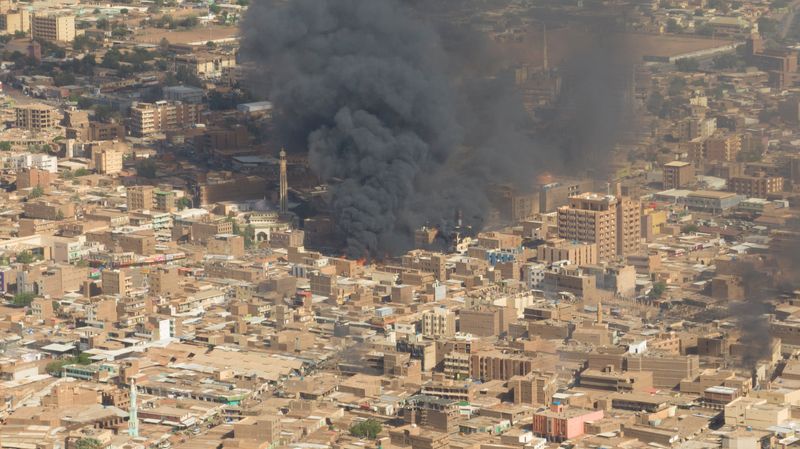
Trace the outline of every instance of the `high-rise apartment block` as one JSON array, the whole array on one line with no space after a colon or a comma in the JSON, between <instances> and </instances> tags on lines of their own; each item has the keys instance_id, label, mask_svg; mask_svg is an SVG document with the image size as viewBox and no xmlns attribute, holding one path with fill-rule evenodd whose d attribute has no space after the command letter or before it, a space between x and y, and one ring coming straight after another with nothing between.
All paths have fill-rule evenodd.
<instances>
[{"instance_id":1,"label":"high-rise apartment block","mask_svg":"<svg viewBox=\"0 0 800 449\"><path fill-rule=\"evenodd\" d=\"M610 260L619 255L625 255L636 251L639 245L641 225L640 220L641 215L639 203L629 198L593 193L586 193L569 198L571 203L558 209L558 229L559 237L563 239L596 243L599 260Z\"/></svg>"},{"instance_id":2,"label":"high-rise apartment block","mask_svg":"<svg viewBox=\"0 0 800 449\"><path fill-rule=\"evenodd\" d=\"M695 180L694 168L691 163L683 161L673 161L664 164L663 171L663 185L664 189L679 189L687 186Z\"/></svg>"},{"instance_id":3,"label":"high-rise apartment block","mask_svg":"<svg viewBox=\"0 0 800 449\"><path fill-rule=\"evenodd\" d=\"M735 134L730 134L726 135L718 135L710 137L705 141L704 150L705 161L722 161L726 162L735 161L741 149L741 139L739 135Z\"/></svg>"},{"instance_id":4,"label":"high-rise apartment block","mask_svg":"<svg viewBox=\"0 0 800 449\"><path fill-rule=\"evenodd\" d=\"M123 159L124 153L122 150L115 148L102 148L93 151L92 158L96 171L101 174L116 174L122 171L123 167Z\"/></svg>"},{"instance_id":5,"label":"high-rise apartment block","mask_svg":"<svg viewBox=\"0 0 800 449\"><path fill-rule=\"evenodd\" d=\"M424 312L421 319L422 325L422 335L432 337L452 337L456 333L455 316L454 312L448 310L443 308L438 308Z\"/></svg>"},{"instance_id":6,"label":"high-rise apartment block","mask_svg":"<svg viewBox=\"0 0 800 449\"><path fill-rule=\"evenodd\" d=\"M33 38L53 42L73 42L75 39L75 16L67 14L46 14L34 14L31 21L31 32Z\"/></svg>"},{"instance_id":7,"label":"high-rise apartment block","mask_svg":"<svg viewBox=\"0 0 800 449\"><path fill-rule=\"evenodd\" d=\"M43 104L30 104L15 107L16 119L16 127L31 130L40 130L55 127L60 119L57 109L51 106Z\"/></svg>"},{"instance_id":8,"label":"high-rise apartment block","mask_svg":"<svg viewBox=\"0 0 800 449\"><path fill-rule=\"evenodd\" d=\"M777 176L742 176L731 178L728 182L728 190L732 191L738 194L753 198L766 198L771 194L775 194L783 191L784 178Z\"/></svg>"},{"instance_id":9,"label":"high-rise apartment block","mask_svg":"<svg viewBox=\"0 0 800 449\"><path fill-rule=\"evenodd\" d=\"M103 294L112 295L128 296L132 290L133 282L132 278L125 270L104 270L101 276L102 288Z\"/></svg>"},{"instance_id":10,"label":"high-rise apartment block","mask_svg":"<svg viewBox=\"0 0 800 449\"><path fill-rule=\"evenodd\" d=\"M152 210L154 205L154 194L155 188L152 186L132 186L127 188L126 192L127 200L127 208L129 211L144 210Z\"/></svg>"},{"instance_id":11,"label":"high-rise apartment block","mask_svg":"<svg viewBox=\"0 0 800 449\"><path fill-rule=\"evenodd\" d=\"M154 103L139 103L131 108L131 131L134 136L142 137L172 129L176 129L187 126L199 123L201 106L197 104L188 104L177 102L158 101Z\"/></svg>"},{"instance_id":12,"label":"high-rise apartment block","mask_svg":"<svg viewBox=\"0 0 800 449\"><path fill-rule=\"evenodd\" d=\"M3 32L7 34L26 33L30 32L31 28L31 20L30 13L26 10L21 9L14 11L8 10L0 13L0 32Z\"/></svg>"}]
</instances>

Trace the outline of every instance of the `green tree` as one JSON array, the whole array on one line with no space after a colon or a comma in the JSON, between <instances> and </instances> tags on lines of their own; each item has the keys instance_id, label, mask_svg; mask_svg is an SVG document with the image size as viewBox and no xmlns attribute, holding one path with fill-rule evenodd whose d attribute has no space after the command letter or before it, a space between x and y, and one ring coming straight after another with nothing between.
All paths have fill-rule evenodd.
<instances>
[{"instance_id":1,"label":"green tree","mask_svg":"<svg viewBox=\"0 0 800 449\"><path fill-rule=\"evenodd\" d=\"M26 307L30 305L37 295L31 292L20 292L13 296L12 302L15 306L22 307Z\"/></svg>"},{"instance_id":2,"label":"green tree","mask_svg":"<svg viewBox=\"0 0 800 449\"><path fill-rule=\"evenodd\" d=\"M675 77L671 79L668 89L668 95L671 97L678 96L682 94L684 89L686 86L686 81L681 77Z\"/></svg>"},{"instance_id":3,"label":"green tree","mask_svg":"<svg viewBox=\"0 0 800 449\"><path fill-rule=\"evenodd\" d=\"M16 257L16 261L23 264L29 264L35 261L36 257L29 251L21 251L23 252L17 254Z\"/></svg>"},{"instance_id":4,"label":"green tree","mask_svg":"<svg viewBox=\"0 0 800 449\"><path fill-rule=\"evenodd\" d=\"M760 17L757 22L758 26L758 30L762 35L766 35L775 33L778 29L778 23L776 20L765 17Z\"/></svg>"},{"instance_id":5,"label":"green tree","mask_svg":"<svg viewBox=\"0 0 800 449\"><path fill-rule=\"evenodd\" d=\"M368 419L358 423L350 427L350 434L356 437L361 438L376 439L382 430L382 425L377 421L372 419Z\"/></svg>"},{"instance_id":6,"label":"green tree","mask_svg":"<svg viewBox=\"0 0 800 449\"><path fill-rule=\"evenodd\" d=\"M650 299L659 299L664 293L666 289L666 284L663 282L656 282L651 289L648 295Z\"/></svg>"},{"instance_id":7,"label":"green tree","mask_svg":"<svg viewBox=\"0 0 800 449\"><path fill-rule=\"evenodd\" d=\"M0 141L0 151L10 151L12 148L12 146L11 142L6 141L2 141L1 143Z\"/></svg>"},{"instance_id":8,"label":"green tree","mask_svg":"<svg viewBox=\"0 0 800 449\"><path fill-rule=\"evenodd\" d=\"M30 193L28 196L29 199L32 199L40 197L44 195L44 190L38 185L33 188L32 188Z\"/></svg>"},{"instance_id":9,"label":"green tree","mask_svg":"<svg viewBox=\"0 0 800 449\"><path fill-rule=\"evenodd\" d=\"M136 164L137 175L147 178L156 178L157 174L157 169L155 161L148 159L144 159Z\"/></svg>"},{"instance_id":10,"label":"green tree","mask_svg":"<svg viewBox=\"0 0 800 449\"><path fill-rule=\"evenodd\" d=\"M689 224L682 227L681 230L682 233L687 234L694 233L698 231L698 226L697 226L693 224Z\"/></svg>"},{"instance_id":11,"label":"green tree","mask_svg":"<svg viewBox=\"0 0 800 449\"><path fill-rule=\"evenodd\" d=\"M45 371L52 376L56 377L60 377L62 372L63 366L70 364L63 360L56 360L48 363L45 367Z\"/></svg>"},{"instance_id":12,"label":"green tree","mask_svg":"<svg viewBox=\"0 0 800 449\"><path fill-rule=\"evenodd\" d=\"M715 33L714 27L706 23L703 23L705 24L700 25L695 28L695 33L702 36L711 36Z\"/></svg>"},{"instance_id":13,"label":"green tree","mask_svg":"<svg viewBox=\"0 0 800 449\"><path fill-rule=\"evenodd\" d=\"M181 210L192 207L192 200L189 198L184 196L179 199L176 203L178 210Z\"/></svg>"},{"instance_id":14,"label":"green tree","mask_svg":"<svg viewBox=\"0 0 800 449\"><path fill-rule=\"evenodd\" d=\"M677 69L682 72L696 72L699 68L699 63L696 59L692 58L681 58L683 59L678 59L675 63Z\"/></svg>"},{"instance_id":15,"label":"green tree","mask_svg":"<svg viewBox=\"0 0 800 449\"><path fill-rule=\"evenodd\" d=\"M712 60L712 65L714 69L721 70L732 69L737 67L739 63L739 57L735 54L729 54L716 55Z\"/></svg>"},{"instance_id":16,"label":"green tree","mask_svg":"<svg viewBox=\"0 0 800 449\"><path fill-rule=\"evenodd\" d=\"M76 449L103 449L102 443L98 440L94 438L89 438L88 437L79 439L76 443Z\"/></svg>"},{"instance_id":17,"label":"green tree","mask_svg":"<svg viewBox=\"0 0 800 449\"><path fill-rule=\"evenodd\" d=\"M683 30L683 29L680 25L674 18L670 18L667 22L666 27L667 32L672 33L677 33Z\"/></svg>"},{"instance_id":18,"label":"green tree","mask_svg":"<svg viewBox=\"0 0 800 449\"><path fill-rule=\"evenodd\" d=\"M647 98L646 107L649 112L654 115L660 115L664 105L664 98L662 94L657 91L653 91Z\"/></svg>"}]
</instances>

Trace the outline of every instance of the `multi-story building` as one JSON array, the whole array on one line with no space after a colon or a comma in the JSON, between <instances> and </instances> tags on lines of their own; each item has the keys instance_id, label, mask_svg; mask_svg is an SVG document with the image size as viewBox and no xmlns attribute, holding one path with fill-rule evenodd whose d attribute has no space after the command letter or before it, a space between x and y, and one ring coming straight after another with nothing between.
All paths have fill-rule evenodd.
<instances>
[{"instance_id":1,"label":"multi-story building","mask_svg":"<svg viewBox=\"0 0 800 449\"><path fill-rule=\"evenodd\" d=\"M523 354L506 353L498 350L492 350L475 353L470 355L470 377L474 379L479 379L483 381L500 380L506 381L515 376L525 376L532 372L533 368L533 359Z\"/></svg>"},{"instance_id":2,"label":"multi-story building","mask_svg":"<svg viewBox=\"0 0 800 449\"><path fill-rule=\"evenodd\" d=\"M190 104L178 102L159 101L154 103L139 103L131 107L131 131L134 136L142 137L172 129L177 129L199 123L202 106L197 104Z\"/></svg>"},{"instance_id":3,"label":"multi-story building","mask_svg":"<svg viewBox=\"0 0 800 449\"><path fill-rule=\"evenodd\" d=\"M683 161L671 161L663 165L663 189L680 189L685 187L695 181L694 168L691 163Z\"/></svg>"},{"instance_id":4,"label":"multi-story building","mask_svg":"<svg viewBox=\"0 0 800 449\"><path fill-rule=\"evenodd\" d=\"M15 11L7 11L0 14L0 32L4 32L6 34L13 35L17 33L28 33L31 29L31 22L30 13L24 9L20 9Z\"/></svg>"},{"instance_id":5,"label":"multi-story building","mask_svg":"<svg viewBox=\"0 0 800 449\"><path fill-rule=\"evenodd\" d=\"M591 193L585 193L571 198L568 206L558 208L558 234L560 238L571 240L595 243L599 260L609 260L614 258L618 255L625 255L637 250L641 236L641 218L640 203L629 198Z\"/></svg>"},{"instance_id":6,"label":"multi-story building","mask_svg":"<svg viewBox=\"0 0 800 449\"><path fill-rule=\"evenodd\" d=\"M127 202L127 211L148 210L152 210L154 207L154 196L155 188L152 186L132 186L127 188L126 192Z\"/></svg>"},{"instance_id":7,"label":"multi-story building","mask_svg":"<svg viewBox=\"0 0 800 449\"><path fill-rule=\"evenodd\" d=\"M425 272L433 273L436 279L442 281L446 280L446 265L445 267L446 258L444 254L419 250L415 250L408 253L402 257L401 262L403 268L419 270Z\"/></svg>"},{"instance_id":8,"label":"multi-story building","mask_svg":"<svg viewBox=\"0 0 800 449\"><path fill-rule=\"evenodd\" d=\"M572 264L579 265L592 265L597 263L597 244L580 241L570 241L563 239L550 239L544 244L537 247L537 260L543 263L550 264L560 261L568 261Z\"/></svg>"},{"instance_id":9,"label":"multi-story building","mask_svg":"<svg viewBox=\"0 0 800 449\"><path fill-rule=\"evenodd\" d=\"M45 171L51 173L56 173L58 160L56 156L42 153L22 153L6 156L0 156L1 164L4 168L19 171L33 168Z\"/></svg>"},{"instance_id":10,"label":"multi-story building","mask_svg":"<svg viewBox=\"0 0 800 449\"><path fill-rule=\"evenodd\" d=\"M543 285L545 277L546 265L542 263L527 263L522 265L521 272L522 270L522 281L524 282L528 289L540 289Z\"/></svg>"},{"instance_id":11,"label":"multi-story building","mask_svg":"<svg viewBox=\"0 0 800 449\"><path fill-rule=\"evenodd\" d=\"M541 372L533 372L524 376L520 376L513 378L509 381L509 386L513 389L514 401L515 404L525 404L546 405L552 402L553 395L557 392L558 386L558 379L556 374L552 372L543 373Z\"/></svg>"},{"instance_id":12,"label":"multi-story building","mask_svg":"<svg viewBox=\"0 0 800 449\"><path fill-rule=\"evenodd\" d=\"M74 217L76 211L75 204L71 202L56 202L41 198L33 201L24 202L23 210L26 218L30 218L48 220L60 220Z\"/></svg>"},{"instance_id":13,"label":"multi-story building","mask_svg":"<svg viewBox=\"0 0 800 449\"><path fill-rule=\"evenodd\" d=\"M25 169L17 174L17 188L20 189L38 187L45 190L49 189L56 176L52 172L35 168L31 168L29 169Z\"/></svg>"},{"instance_id":14,"label":"multi-story building","mask_svg":"<svg viewBox=\"0 0 800 449\"><path fill-rule=\"evenodd\" d=\"M75 40L75 16L67 14L46 14L34 14L31 20L31 32L33 38L53 42L71 42Z\"/></svg>"},{"instance_id":15,"label":"multi-story building","mask_svg":"<svg viewBox=\"0 0 800 449\"><path fill-rule=\"evenodd\" d=\"M16 127L31 130L41 130L55 127L60 119L57 109L51 106L43 104L31 104L27 105L20 105L15 108L16 118Z\"/></svg>"},{"instance_id":16,"label":"multi-story building","mask_svg":"<svg viewBox=\"0 0 800 449\"><path fill-rule=\"evenodd\" d=\"M616 245L617 255L626 256L638 252L641 241L641 206L640 202L628 197L621 196L616 204L616 216L617 222L616 231L617 233L616 238L617 242Z\"/></svg>"},{"instance_id":17,"label":"multi-story building","mask_svg":"<svg viewBox=\"0 0 800 449\"><path fill-rule=\"evenodd\" d=\"M102 288L103 294L112 295L129 296L130 293L133 287L133 280L126 270L104 270L101 276Z\"/></svg>"},{"instance_id":18,"label":"multi-story building","mask_svg":"<svg viewBox=\"0 0 800 449\"><path fill-rule=\"evenodd\" d=\"M585 433L585 424L588 422L598 421L604 417L604 413L601 409L595 411L576 408L568 408L561 404L556 403L551 405L549 409L536 412L533 418L533 431L537 436L545 438L551 441L562 441L575 438Z\"/></svg>"},{"instance_id":19,"label":"multi-story building","mask_svg":"<svg viewBox=\"0 0 800 449\"><path fill-rule=\"evenodd\" d=\"M450 337L454 336L456 331L455 320L455 313L444 308L436 308L431 310L424 312L421 319L422 327L422 334L431 337Z\"/></svg>"},{"instance_id":20,"label":"multi-story building","mask_svg":"<svg viewBox=\"0 0 800 449\"><path fill-rule=\"evenodd\" d=\"M750 198L767 198L769 195L778 193L783 191L784 178L776 176L741 176L732 178L728 182L728 190L735 192L736 194L743 195Z\"/></svg>"},{"instance_id":21,"label":"multi-story building","mask_svg":"<svg viewBox=\"0 0 800 449\"><path fill-rule=\"evenodd\" d=\"M704 161L722 161L727 162L736 161L738 155L741 149L741 137L737 134L730 134L726 135L716 135L708 138L704 144Z\"/></svg>"},{"instance_id":22,"label":"multi-story building","mask_svg":"<svg viewBox=\"0 0 800 449\"><path fill-rule=\"evenodd\" d=\"M459 331L483 337L498 336L508 330L508 326L513 318L513 309L509 308L495 307L479 307L471 309L464 309L459 312Z\"/></svg>"},{"instance_id":23,"label":"multi-story building","mask_svg":"<svg viewBox=\"0 0 800 449\"><path fill-rule=\"evenodd\" d=\"M122 150L115 148L100 148L102 149L97 149L92 152L92 158L96 171L101 174L116 174L122 171L123 167L123 159L124 153Z\"/></svg>"},{"instance_id":24,"label":"multi-story building","mask_svg":"<svg viewBox=\"0 0 800 449\"><path fill-rule=\"evenodd\" d=\"M236 66L236 54L233 52L216 52L212 53L200 53L180 55L176 56L175 61L176 69L183 69L196 76L205 79L222 77L225 72L230 70Z\"/></svg>"}]
</instances>

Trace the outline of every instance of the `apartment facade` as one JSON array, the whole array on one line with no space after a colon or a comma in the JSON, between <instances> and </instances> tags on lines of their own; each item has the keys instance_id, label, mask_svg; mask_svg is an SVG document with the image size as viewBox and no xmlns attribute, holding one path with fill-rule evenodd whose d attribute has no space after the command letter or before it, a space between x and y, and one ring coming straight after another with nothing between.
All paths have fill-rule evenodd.
<instances>
[{"instance_id":1,"label":"apartment facade","mask_svg":"<svg viewBox=\"0 0 800 449\"><path fill-rule=\"evenodd\" d=\"M16 127L29 130L41 130L55 127L60 119L57 109L51 106L42 104L32 104L28 105L23 105L15 107L16 121Z\"/></svg>"},{"instance_id":2,"label":"apartment facade","mask_svg":"<svg viewBox=\"0 0 800 449\"><path fill-rule=\"evenodd\" d=\"M197 104L189 104L178 102L159 101L154 103L138 103L131 108L131 130L132 134L139 137L143 137L168 130L175 129L199 123L202 106Z\"/></svg>"},{"instance_id":3,"label":"apartment facade","mask_svg":"<svg viewBox=\"0 0 800 449\"><path fill-rule=\"evenodd\" d=\"M629 198L610 195L602 195L595 193L585 193L570 198L569 205L560 207L558 211L558 236L563 239L586 242L595 243L597 247L597 256L599 260L610 260L619 255L626 255L636 251L641 237L641 211L639 202Z\"/></svg>"},{"instance_id":4,"label":"apartment facade","mask_svg":"<svg viewBox=\"0 0 800 449\"><path fill-rule=\"evenodd\" d=\"M73 42L75 39L75 16L67 14L34 14L31 20L31 31L33 39L40 39L52 42Z\"/></svg>"},{"instance_id":5,"label":"apartment facade","mask_svg":"<svg viewBox=\"0 0 800 449\"><path fill-rule=\"evenodd\" d=\"M767 198L769 195L778 193L783 191L784 183L784 177L756 176L742 176L731 178L728 182L728 190L735 192L736 194L743 195L749 198Z\"/></svg>"}]
</instances>

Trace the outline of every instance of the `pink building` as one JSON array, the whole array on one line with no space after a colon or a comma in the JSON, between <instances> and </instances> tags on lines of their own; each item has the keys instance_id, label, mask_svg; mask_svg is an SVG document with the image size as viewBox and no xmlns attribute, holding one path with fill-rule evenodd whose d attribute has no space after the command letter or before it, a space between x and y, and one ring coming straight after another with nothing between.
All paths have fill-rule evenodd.
<instances>
[{"instance_id":1,"label":"pink building","mask_svg":"<svg viewBox=\"0 0 800 449\"><path fill-rule=\"evenodd\" d=\"M551 441L562 441L574 438L584 434L584 426L586 422L591 422L599 420L603 418L604 414L602 410L595 411L576 408L567 408L562 405L556 403L551 405L550 409L536 412L533 417L533 431L537 436L546 438Z\"/></svg>"}]
</instances>

